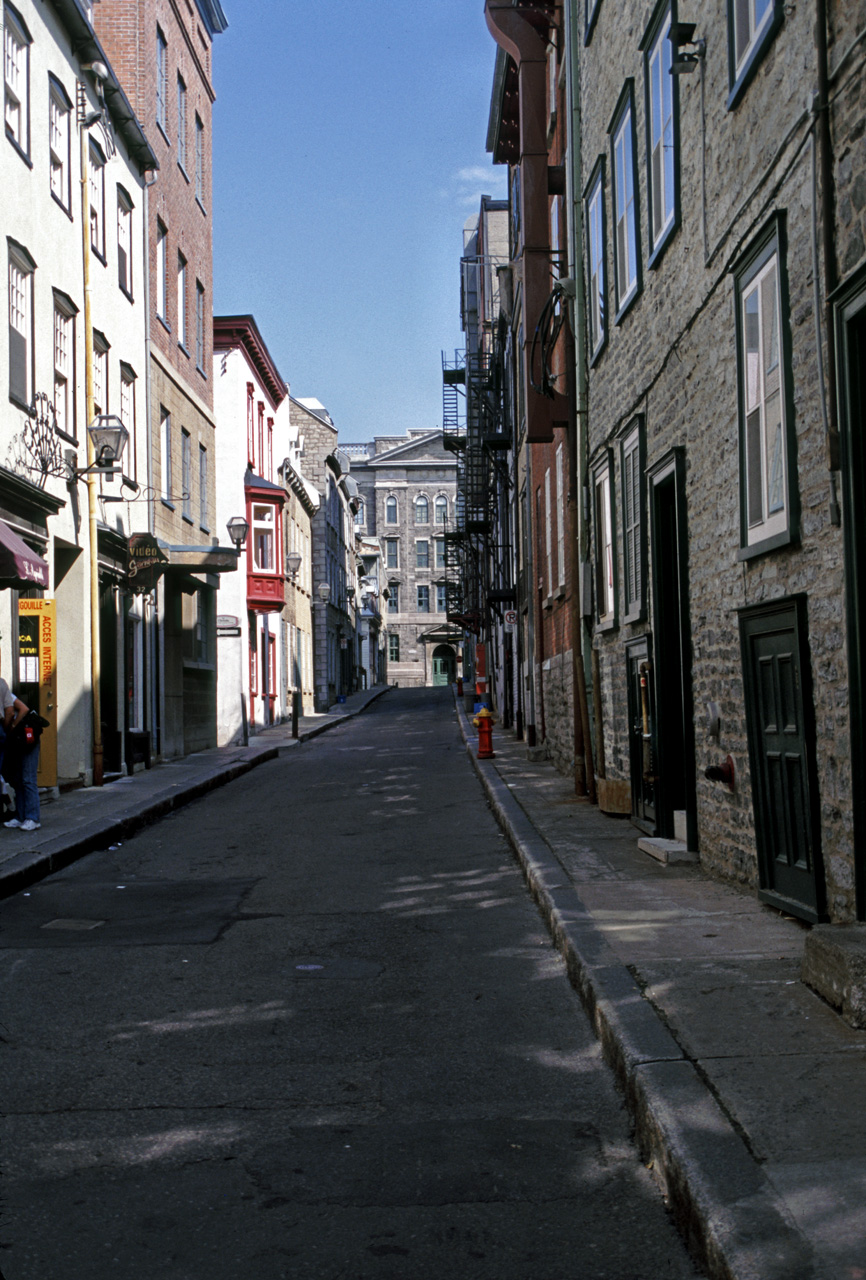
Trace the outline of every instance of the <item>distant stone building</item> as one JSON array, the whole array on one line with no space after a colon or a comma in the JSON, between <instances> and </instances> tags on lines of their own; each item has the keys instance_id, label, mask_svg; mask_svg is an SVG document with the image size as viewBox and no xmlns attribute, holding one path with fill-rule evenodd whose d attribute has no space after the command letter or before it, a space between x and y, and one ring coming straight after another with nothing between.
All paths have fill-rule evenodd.
<instances>
[{"instance_id":1,"label":"distant stone building","mask_svg":"<svg viewBox=\"0 0 866 1280\"><path fill-rule=\"evenodd\" d=\"M360 503L356 519L356 530L366 538L377 537L382 553L382 571L386 592L384 619L387 627L387 681L405 687L444 684L456 679L462 631L447 621L445 533L455 528L457 459L444 448L442 430L410 429L403 437L378 436L369 444L349 444L341 446L351 460L352 474L358 486Z\"/></svg>"}]
</instances>

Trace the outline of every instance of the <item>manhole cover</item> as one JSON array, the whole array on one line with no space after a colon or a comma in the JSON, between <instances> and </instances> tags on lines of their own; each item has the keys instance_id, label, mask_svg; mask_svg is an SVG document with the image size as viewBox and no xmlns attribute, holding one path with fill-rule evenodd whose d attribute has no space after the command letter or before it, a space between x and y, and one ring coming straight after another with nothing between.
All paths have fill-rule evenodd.
<instances>
[{"instance_id":1,"label":"manhole cover","mask_svg":"<svg viewBox=\"0 0 866 1280\"><path fill-rule=\"evenodd\" d=\"M93 920L70 918L59 918L46 923L39 927L43 929L54 930L81 931L86 931L98 928L106 922L103 920Z\"/></svg>"}]
</instances>

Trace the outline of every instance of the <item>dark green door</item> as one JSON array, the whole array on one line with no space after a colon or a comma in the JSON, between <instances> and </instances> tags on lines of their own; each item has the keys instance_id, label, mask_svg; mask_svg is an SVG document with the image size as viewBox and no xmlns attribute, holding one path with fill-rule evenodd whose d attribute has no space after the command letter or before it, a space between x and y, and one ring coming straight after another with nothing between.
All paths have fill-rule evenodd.
<instances>
[{"instance_id":1,"label":"dark green door","mask_svg":"<svg viewBox=\"0 0 866 1280\"><path fill-rule=\"evenodd\" d=\"M649 637L645 636L626 644L626 654L628 681L629 754L632 807L632 821L648 834L656 834L656 812L655 789L656 775L655 714L653 702L653 674L650 660Z\"/></svg>"},{"instance_id":2,"label":"dark green door","mask_svg":"<svg viewBox=\"0 0 866 1280\"><path fill-rule=\"evenodd\" d=\"M820 869L814 772L810 744L814 740L806 634L806 597L795 597L741 611L740 617L750 761L760 880L760 898L811 922L820 919L823 909L823 887Z\"/></svg>"}]
</instances>

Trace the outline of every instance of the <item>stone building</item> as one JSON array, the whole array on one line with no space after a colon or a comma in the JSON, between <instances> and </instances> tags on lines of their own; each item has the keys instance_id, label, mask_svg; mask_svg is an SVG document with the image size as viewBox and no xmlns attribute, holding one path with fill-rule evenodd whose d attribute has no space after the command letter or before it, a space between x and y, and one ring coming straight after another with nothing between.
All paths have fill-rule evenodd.
<instances>
[{"instance_id":1,"label":"stone building","mask_svg":"<svg viewBox=\"0 0 866 1280\"><path fill-rule=\"evenodd\" d=\"M160 163L156 180L145 194L149 252L146 277L149 293L148 317L150 446L145 478L149 499L149 526L168 558L154 598L158 629L148 693L155 706L155 750L165 758L216 745L215 597L220 573L231 563L231 554L210 550L216 532L214 474L215 447L212 373L212 171L213 39L228 26L219 0L197 0L181 6L170 0L101 0L93 6L93 21L130 100L145 127Z\"/></svg>"},{"instance_id":2,"label":"stone building","mask_svg":"<svg viewBox=\"0 0 866 1280\"><path fill-rule=\"evenodd\" d=\"M366 538L377 537L382 552L387 643L387 681L406 687L442 684L455 680L462 631L447 620L445 534L456 527L456 457L444 448L442 430L410 429L404 436L377 436L371 444L344 444L360 494L355 529Z\"/></svg>"}]
</instances>

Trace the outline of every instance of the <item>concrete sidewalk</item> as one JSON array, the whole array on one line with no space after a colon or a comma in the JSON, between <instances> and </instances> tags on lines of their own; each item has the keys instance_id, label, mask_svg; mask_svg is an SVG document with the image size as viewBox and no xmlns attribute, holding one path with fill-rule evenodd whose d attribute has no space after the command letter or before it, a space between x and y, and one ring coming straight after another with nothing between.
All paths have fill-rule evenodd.
<instances>
[{"instance_id":1,"label":"concrete sidewalk","mask_svg":"<svg viewBox=\"0 0 866 1280\"><path fill-rule=\"evenodd\" d=\"M494 760L477 761L475 732L458 701L458 715L470 754L499 821L508 836L629 1103L642 1153L660 1181L679 1226L711 1280L866 1280L866 1032L853 1030L799 978L807 927L758 903L752 893L711 880L695 864L662 865L637 849L638 831L626 820L607 817L574 795L573 786L547 763L528 763L524 743L494 731Z\"/></svg>"},{"instance_id":2,"label":"concrete sidewalk","mask_svg":"<svg viewBox=\"0 0 866 1280\"><path fill-rule=\"evenodd\" d=\"M41 829L31 832L0 828L0 898L9 896L92 851L120 843L137 830L165 814L360 713L370 703L387 692L389 685L348 696L344 704L337 704L326 713L303 716L299 721L299 739L292 739L290 723L261 731L247 745L217 748L153 766L99 788L80 788L41 804Z\"/></svg>"}]
</instances>

